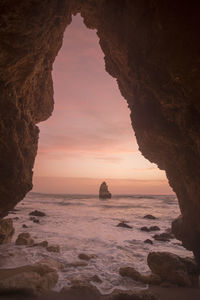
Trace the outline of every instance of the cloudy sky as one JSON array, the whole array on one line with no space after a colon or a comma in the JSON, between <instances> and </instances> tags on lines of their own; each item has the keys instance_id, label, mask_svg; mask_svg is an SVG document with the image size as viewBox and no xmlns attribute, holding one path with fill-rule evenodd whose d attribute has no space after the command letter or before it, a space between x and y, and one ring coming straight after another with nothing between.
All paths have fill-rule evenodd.
<instances>
[{"instance_id":1,"label":"cloudy sky","mask_svg":"<svg viewBox=\"0 0 200 300\"><path fill-rule=\"evenodd\" d=\"M40 123L40 136L38 153L34 169L34 191L60 193L97 193L101 180L107 180L112 193L156 193L161 194L172 193L168 185L164 172L159 170L156 166L145 159L138 150L133 130L130 123L129 110L126 102L121 95L117 86L116 80L105 72L103 54L98 43L98 39L94 30L90 30L85 27L80 16L75 16L71 25L66 30L62 47L55 61L53 69L54 93L55 107L52 117L45 122Z\"/></svg>"}]
</instances>

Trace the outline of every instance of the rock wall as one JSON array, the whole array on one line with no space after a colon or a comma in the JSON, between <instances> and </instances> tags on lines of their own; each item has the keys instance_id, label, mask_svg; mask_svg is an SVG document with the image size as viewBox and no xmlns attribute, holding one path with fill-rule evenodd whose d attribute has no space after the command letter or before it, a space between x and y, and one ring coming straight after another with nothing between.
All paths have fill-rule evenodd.
<instances>
[{"instance_id":1,"label":"rock wall","mask_svg":"<svg viewBox=\"0 0 200 300\"><path fill-rule=\"evenodd\" d=\"M199 6L198 1L189 1L129 0L55 0L31 1L3 0L0 4L0 37L1 41L0 60L0 83L1 87L0 104L0 154L0 204L1 216L5 215L32 187L32 169L37 150L38 130L35 124L48 118L53 108L53 94L51 74L52 64L62 42L63 31L66 25L70 23L72 13L81 12L87 27L97 29L100 45L105 55L105 68L110 75L116 78L121 92L127 101L131 111L131 119L140 150L145 157L165 170L171 186L177 194L182 215L182 219L176 222L175 233L184 243L185 247L194 251L196 258L200 257L200 187L199 183L200 173L200 128L199 124L200 116L200 82L199 69L200 61L199 56L200 50L199 33Z\"/></svg>"}]
</instances>

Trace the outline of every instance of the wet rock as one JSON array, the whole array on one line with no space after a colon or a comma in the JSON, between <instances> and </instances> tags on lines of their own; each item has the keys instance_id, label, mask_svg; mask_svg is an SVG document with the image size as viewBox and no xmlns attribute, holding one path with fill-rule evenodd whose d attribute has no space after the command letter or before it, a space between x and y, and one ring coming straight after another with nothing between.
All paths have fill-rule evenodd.
<instances>
[{"instance_id":1,"label":"wet rock","mask_svg":"<svg viewBox=\"0 0 200 300\"><path fill-rule=\"evenodd\" d=\"M58 279L58 275L54 268L50 268L49 266L37 263L33 265L28 265L16 268L10 269L0 269L0 293L22 292L24 292L36 295L43 293L48 291L54 287Z\"/></svg>"},{"instance_id":2,"label":"wet rock","mask_svg":"<svg viewBox=\"0 0 200 300\"><path fill-rule=\"evenodd\" d=\"M170 241L170 239L174 238L173 235L172 235L168 233L164 232L164 233L154 235L153 238L156 240L166 242Z\"/></svg>"},{"instance_id":3,"label":"wet rock","mask_svg":"<svg viewBox=\"0 0 200 300\"><path fill-rule=\"evenodd\" d=\"M139 272L132 267L124 267L119 269L119 274L124 277L128 277L136 281L142 282L142 283L146 284L150 284L159 285L161 282L161 278L156 274L144 275Z\"/></svg>"},{"instance_id":4,"label":"wet rock","mask_svg":"<svg viewBox=\"0 0 200 300\"><path fill-rule=\"evenodd\" d=\"M149 231L159 231L161 229L157 226L150 226L149 229Z\"/></svg>"},{"instance_id":5,"label":"wet rock","mask_svg":"<svg viewBox=\"0 0 200 300\"><path fill-rule=\"evenodd\" d=\"M89 283L82 282L84 283L77 282L77 283L75 282L73 286L69 287L64 287L60 292L66 296L66 299L85 299L89 300L100 299L101 297L101 295L97 288Z\"/></svg>"},{"instance_id":6,"label":"wet rock","mask_svg":"<svg viewBox=\"0 0 200 300\"><path fill-rule=\"evenodd\" d=\"M118 227L120 227L132 229L133 227L125 223L125 221L120 222L117 226Z\"/></svg>"},{"instance_id":7,"label":"wet rock","mask_svg":"<svg viewBox=\"0 0 200 300\"><path fill-rule=\"evenodd\" d=\"M36 243L32 246L37 246L47 248L48 246L48 241L41 241L43 242Z\"/></svg>"},{"instance_id":8,"label":"wet rock","mask_svg":"<svg viewBox=\"0 0 200 300\"><path fill-rule=\"evenodd\" d=\"M107 182L103 182L100 186L99 193L99 198L104 199L108 199L112 197L111 193L109 192L108 187L106 183Z\"/></svg>"},{"instance_id":9,"label":"wet rock","mask_svg":"<svg viewBox=\"0 0 200 300\"><path fill-rule=\"evenodd\" d=\"M93 282L102 283L102 281L99 276L95 274L94 276L93 274L92 278L91 276L89 280Z\"/></svg>"},{"instance_id":10,"label":"wet rock","mask_svg":"<svg viewBox=\"0 0 200 300\"><path fill-rule=\"evenodd\" d=\"M34 217L30 217L30 220L34 222L35 223L40 223L39 219L38 219Z\"/></svg>"},{"instance_id":11,"label":"wet rock","mask_svg":"<svg viewBox=\"0 0 200 300\"><path fill-rule=\"evenodd\" d=\"M22 226L23 228L27 228L29 227L25 224L23 224Z\"/></svg>"},{"instance_id":12,"label":"wet rock","mask_svg":"<svg viewBox=\"0 0 200 300\"><path fill-rule=\"evenodd\" d=\"M149 232L149 228L145 226L144 226L139 229L142 231Z\"/></svg>"},{"instance_id":13,"label":"wet rock","mask_svg":"<svg viewBox=\"0 0 200 300\"><path fill-rule=\"evenodd\" d=\"M59 245L49 245L51 246L47 246L46 250L47 248L47 251L52 252L56 252L56 253L60 252L60 248Z\"/></svg>"},{"instance_id":14,"label":"wet rock","mask_svg":"<svg viewBox=\"0 0 200 300\"><path fill-rule=\"evenodd\" d=\"M31 212L30 211L29 215L34 216L43 217L47 215L43 212L36 210Z\"/></svg>"},{"instance_id":15,"label":"wet rock","mask_svg":"<svg viewBox=\"0 0 200 300\"><path fill-rule=\"evenodd\" d=\"M150 214L147 215L146 214L143 218L151 220L153 220L158 219L156 217Z\"/></svg>"},{"instance_id":16,"label":"wet rock","mask_svg":"<svg viewBox=\"0 0 200 300\"><path fill-rule=\"evenodd\" d=\"M127 291L115 290L108 299L109 300L161 300L157 298L157 296L149 292L145 291L139 292Z\"/></svg>"},{"instance_id":17,"label":"wet rock","mask_svg":"<svg viewBox=\"0 0 200 300\"><path fill-rule=\"evenodd\" d=\"M8 219L4 219L0 220L0 244L5 244L11 242L12 237L15 231L13 226L13 222L11 218L6 218Z\"/></svg>"},{"instance_id":18,"label":"wet rock","mask_svg":"<svg viewBox=\"0 0 200 300\"><path fill-rule=\"evenodd\" d=\"M152 246L153 242L153 241L149 239L147 239L143 242L149 244L151 244Z\"/></svg>"},{"instance_id":19,"label":"wet rock","mask_svg":"<svg viewBox=\"0 0 200 300\"><path fill-rule=\"evenodd\" d=\"M17 245L23 245L32 246L34 244L34 240L31 237L29 233L20 233L17 238L16 242L14 243Z\"/></svg>"},{"instance_id":20,"label":"wet rock","mask_svg":"<svg viewBox=\"0 0 200 300\"><path fill-rule=\"evenodd\" d=\"M69 267L84 267L88 265L89 264L85 261L79 261L75 262L69 263L66 265Z\"/></svg>"},{"instance_id":21,"label":"wet rock","mask_svg":"<svg viewBox=\"0 0 200 300\"><path fill-rule=\"evenodd\" d=\"M197 286L198 284L198 276L199 272L198 268L196 264L193 259L187 258L182 258L177 255L167 252L152 252L148 254L147 262L149 267L153 273L158 275L164 281L170 282L170 283L182 286Z\"/></svg>"},{"instance_id":22,"label":"wet rock","mask_svg":"<svg viewBox=\"0 0 200 300\"><path fill-rule=\"evenodd\" d=\"M148 226L144 226L139 229L142 231L149 232L154 231L158 231L161 229L157 226L153 226L147 227Z\"/></svg>"},{"instance_id":23,"label":"wet rock","mask_svg":"<svg viewBox=\"0 0 200 300\"><path fill-rule=\"evenodd\" d=\"M79 257L78 255L79 259L89 261L91 259L97 257L94 255L88 255L84 253L80 253L82 254L79 254Z\"/></svg>"},{"instance_id":24,"label":"wet rock","mask_svg":"<svg viewBox=\"0 0 200 300\"><path fill-rule=\"evenodd\" d=\"M136 270L132 267L124 267L119 269L119 274L124 277L128 277L136 281L138 281L143 282L143 278L141 274Z\"/></svg>"},{"instance_id":25,"label":"wet rock","mask_svg":"<svg viewBox=\"0 0 200 300\"><path fill-rule=\"evenodd\" d=\"M45 258L39 261L38 263L43 265L47 265L47 266L56 270L56 271L63 270L64 268L64 264L57 260L50 257L45 257Z\"/></svg>"}]
</instances>

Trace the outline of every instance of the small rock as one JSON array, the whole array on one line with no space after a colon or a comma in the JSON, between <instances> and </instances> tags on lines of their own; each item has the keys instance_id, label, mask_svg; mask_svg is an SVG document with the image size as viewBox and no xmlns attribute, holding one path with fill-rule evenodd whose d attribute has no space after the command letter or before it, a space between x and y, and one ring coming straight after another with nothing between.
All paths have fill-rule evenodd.
<instances>
[{"instance_id":1,"label":"small rock","mask_svg":"<svg viewBox=\"0 0 200 300\"><path fill-rule=\"evenodd\" d=\"M76 261L78 262L73 262L66 265L69 267L83 267L88 266L88 263L85 261Z\"/></svg>"},{"instance_id":2,"label":"small rock","mask_svg":"<svg viewBox=\"0 0 200 300\"><path fill-rule=\"evenodd\" d=\"M22 226L23 228L27 228L29 227L25 224L23 224Z\"/></svg>"},{"instance_id":3,"label":"small rock","mask_svg":"<svg viewBox=\"0 0 200 300\"><path fill-rule=\"evenodd\" d=\"M43 242L36 243L32 246L38 246L46 248L48 247L48 241L41 241Z\"/></svg>"},{"instance_id":4,"label":"small rock","mask_svg":"<svg viewBox=\"0 0 200 300\"><path fill-rule=\"evenodd\" d=\"M102 281L98 275L95 275L91 277L90 280L91 281L99 283L102 283Z\"/></svg>"},{"instance_id":5,"label":"small rock","mask_svg":"<svg viewBox=\"0 0 200 300\"><path fill-rule=\"evenodd\" d=\"M139 229L142 231L149 232L149 228L145 226L144 226Z\"/></svg>"},{"instance_id":6,"label":"small rock","mask_svg":"<svg viewBox=\"0 0 200 300\"><path fill-rule=\"evenodd\" d=\"M1 219L0 222L0 244L5 244L11 242L12 237L15 231L13 226L13 222L11 218L6 218L8 219Z\"/></svg>"},{"instance_id":7,"label":"small rock","mask_svg":"<svg viewBox=\"0 0 200 300\"><path fill-rule=\"evenodd\" d=\"M19 234L15 243L17 245L23 245L32 246L34 243L34 241L31 237L29 233L23 233Z\"/></svg>"},{"instance_id":8,"label":"small rock","mask_svg":"<svg viewBox=\"0 0 200 300\"><path fill-rule=\"evenodd\" d=\"M150 214L146 215L143 217L146 219L154 220L157 219L156 217Z\"/></svg>"},{"instance_id":9,"label":"small rock","mask_svg":"<svg viewBox=\"0 0 200 300\"><path fill-rule=\"evenodd\" d=\"M161 229L157 226L150 226L149 229L149 231L159 231Z\"/></svg>"},{"instance_id":10,"label":"small rock","mask_svg":"<svg viewBox=\"0 0 200 300\"><path fill-rule=\"evenodd\" d=\"M129 229L133 228L133 227L125 223L125 221L120 222L117 226L118 227L129 228Z\"/></svg>"},{"instance_id":11,"label":"small rock","mask_svg":"<svg viewBox=\"0 0 200 300\"><path fill-rule=\"evenodd\" d=\"M40 223L39 219L38 219L34 217L30 217L30 221L31 220L35 223Z\"/></svg>"},{"instance_id":12,"label":"small rock","mask_svg":"<svg viewBox=\"0 0 200 300\"><path fill-rule=\"evenodd\" d=\"M147 239L143 242L149 244L151 244L152 246L153 242L153 241L149 239Z\"/></svg>"},{"instance_id":13,"label":"small rock","mask_svg":"<svg viewBox=\"0 0 200 300\"><path fill-rule=\"evenodd\" d=\"M153 236L154 239L160 241L166 242L170 241L171 238L174 238L170 235L172 234L164 233L160 233L162 234L157 234Z\"/></svg>"},{"instance_id":14,"label":"small rock","mask_svg":"<svg viewBox=\"0 0 200 300\"><path fill-rule=\"evenodd\" d=\"M51 245L46 248L48 250L46 251L53 252L60 252L60 248L59 245Z\"/></svg>"},{"instance_id":15,"label":"small rock","mask_svg":"<svg viewBox=\"0 0 200 300\"><path fill-rule=\"evenodd\" d=\"M43 212L36 210L31 212L30 211L29 215L34 216L43 217L47 215Z\"/></svg>"},{"instance_id":16,"label":"small rock","mask_svg":"<svg viewBox=\"0 0 200 300\"><path fill-rule=\"evenodd\" d=\"M88 261L93 258L95 258L95 256L93 255L89 255L82 253L80 255L79 253L79 257L78 255L79 259Z\"/></svg>"}]
</instances>

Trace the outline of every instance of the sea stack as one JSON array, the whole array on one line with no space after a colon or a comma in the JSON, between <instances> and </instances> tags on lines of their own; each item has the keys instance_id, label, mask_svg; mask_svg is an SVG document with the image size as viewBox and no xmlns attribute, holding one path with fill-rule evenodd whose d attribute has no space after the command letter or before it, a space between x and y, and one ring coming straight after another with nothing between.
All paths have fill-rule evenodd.
<instances>
[{"instance_id":1,"label":"sea stack","mask_svg":"<svg viewBox=\"0 0 200 300\"><path fill-rule=\"evenodd\" d=\"M103 182L100 186L99 193L99 198L103 199L107 199L112 197L111 193L109 192L108 187L106 183L107 182Z\"/></svg>"}]
</instances>

